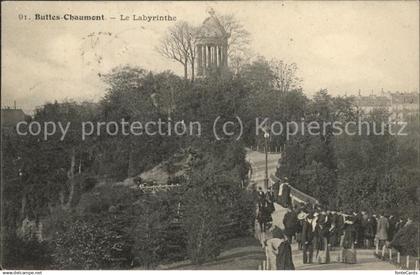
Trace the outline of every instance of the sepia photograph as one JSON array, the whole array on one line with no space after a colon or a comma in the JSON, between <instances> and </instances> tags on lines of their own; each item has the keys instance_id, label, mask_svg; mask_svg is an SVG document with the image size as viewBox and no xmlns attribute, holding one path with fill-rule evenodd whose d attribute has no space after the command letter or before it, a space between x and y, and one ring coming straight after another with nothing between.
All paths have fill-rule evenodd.
<instances>
[{"instance_id":1,"label":"sepia photograph","mask_svg":"<svg viewBox=\"0 0 420 275\"><path fill-rule=\"evenodd\" d=\"M420 269L420 166L419 1L338 1L2 1L1 6L1 194L0 266L3 274L55 274L70 270L76 274L91 270L98 272L195 271L245 270L249 271L290 270L300 273L318 273L324 270L417 275Z\"/></svg>"}]
</instances>

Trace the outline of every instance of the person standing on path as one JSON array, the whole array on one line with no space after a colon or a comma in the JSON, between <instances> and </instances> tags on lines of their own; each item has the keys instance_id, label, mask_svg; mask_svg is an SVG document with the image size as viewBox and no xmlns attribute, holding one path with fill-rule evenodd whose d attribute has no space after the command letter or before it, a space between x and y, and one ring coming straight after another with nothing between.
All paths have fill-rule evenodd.
<instances>
[{"instance_id":1,"label":"person standing on path","mask_svg":"<svg viewBox=\"0 0 420 275\"><path fill-rule=\"evenodd\" d=\"M264 204L266 199L266 195L262 189L262 187L258 187L257 197L258 205L258 209L261 209Z\"/></svg>"},{"instance_id":2,"label":"person standing on path","mask_svg":"<svg viewBox=\"0 0 420 275\"><path fill-rule=\"evenodd\" d=\"M395 235L396 231L396 226L397 220L395 216L391 215L390 215L388 219L389 226L388 231L388 240L391 242Z\"/></svg>"},{"instance_id":3,"label":"person standing on path","mask_svg":"<svg viewBox=\"0 0 420 275\"><path fill-rule=\"evenodd\" d=\"M262 233L265 233L268 228L269 230L269 226L268 226L272 221L271 210L266 200L264 200L258 210L257 216L257 220L260 226L260 229Z\"/></svg>"},{"instance_id":4,"label":"person standing on path","mask_svg":"<svg viewBox=\"0 0 420 275\"><path fill-rule=\"evenodd\" d=\"M331 249L331 250L335 247L336 247L338 242L337 239L338 232L337 228L338 216L335 211L331 211L330 216L329 214L330 219L329 238L329 242Z\"/></svg>"},{"instance_id":5,"label":"person standing on path","mask_svg":"<svg viewBox=\"0 0 420 275\"><path fill-rule=\"evenodd\" d=\"M277 259L279 252L279 248L281 244L281 243L285 241L283 233L281 229L276 226L270 230L269 233L269 238L264 241L266 257L267 259L268 270L277 270Z\"/></svg>"},{"instance_id":6,"label":"person standing on path","mask_svg":"<svg viewBox=\"0 0 420 275\"><path fill-rule=\"evenodd\" d=\"M283 224L285 228L284 232L286 236L290 243L292 243L292 239L295 234L297 230L298 224L297 214L292 210L289 208L287 208L287 212L284 216L283 220Z\"/></svg>"},{"instance_id":7,"label":"person standing on path","mask_svg":"<svg viewBox=\"0 0 420 275\"><path fill-rule=\"evenodd\" d=\"M340 252L339 261L343 262L344 263L352 264L356 263L357 259L357 252L355 249L356 235L357 237L356 231L354 226L355 216L353 215L345 215L344 220L344 231L342 247Z\"/></svg>"},{"instance_id":8,"label":"person standing on path","mask_svg":"<svg viewBox=\"0 0 420 275\"><path fill-rule=\"evenodd\" d=\"M279 191L279 195L280 205L284 207L285 208L292 207L291 202L291 196L290 198L291 189L287 181L288 181L288 178L284 178L285 182L280 185Z\"/></svg>"},{"instance_id":9,"label":"person standing on path","mask_svg":"<svg viewBox=\"0 0 420 275\"><path fill-rule=\"evenodd\" d=\"M278 249L278 253L277 257L276 266L277 270L295 270L295 267L293 261L291 246L289 241L288 240L284 240L280 245Z\"/></svg>"},{"instance_id":10,"label":"person standing on path","mask_svg":"<svg viewBox=\"0 0 420 275\"><path fill-rule=\"evenodd\" d=\"M267 193L266 195L266 199L268 208L270 215L274 212L275 212L275 205L274 207L275 198L274 193L271 188Z\"/></svg>"},{"instance_id":11,"label":"person standing on path","mask_svg":"<svg viewBox=\"0 0 420 275\"><path fill-rule=\"evenodd\" d=\"M376 225L374 219L375 218L371 215L368 215L367 222L366 220L366 225L364 229L365 244L365 248L369 249L370 248L374 245L374 239L376 231Z\"/></svg>"},{"instance_id":12,"label":"person standing on path","mask_svg":"<svg viewBox=\"0 0 420 275\"><path fill-rule=\"evenodd\" d=\"M305 221L306 217L306 213L302 211L298 214L297 219L298 217L298 222L296 230L296 240L298 244L298 250L302 250L303 249L302 240L302 235L303 225Z\"/></svg>"},{"instance_id":13,"label":"person standing on path","mask_svg":"<svg viewBox=\"0 0 420 275\"><path fill-rule=\"evenodd\" d=\"M323 210L320 215L318 221L318 226L319 236L317 248L317 259L318 263L322 263L323 264L328 263L330 262L329 249L329 242L328 244L330 226L331 226L327 213Z\"/></svg>"},{"instance_id":14,"label":"person standing on path","mask_svg":"<svg viewBox=\"0 0 420 275\"><path fill-rule=\"evenodd\" d=\"M312 263L313 259L313 250L314 232L312 224L313 220L313 215L309 214L303 224L302 233L303 254L303 264Z\"/></svg>"},{"instance_id":15,"label":"person standing on path","mask_svg":"<svg viewBox=\"0 0 420 275\"><path fill-rule=\"evenodd\" d=\"M381 213L380 217L377 222L377 229L376 236L378 240L380 249L383 249L383 246L385 246L387 241L388 241L388 236L389 224L388 219L383 215L385 214Z\"/></svg>"}]
</instances>

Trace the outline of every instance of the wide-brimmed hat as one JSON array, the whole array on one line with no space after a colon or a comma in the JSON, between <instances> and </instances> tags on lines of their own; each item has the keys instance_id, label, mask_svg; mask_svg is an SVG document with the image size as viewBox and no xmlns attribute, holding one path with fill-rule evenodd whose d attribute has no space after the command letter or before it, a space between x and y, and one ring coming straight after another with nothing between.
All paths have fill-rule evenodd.
<instances>
[{"instance_id":1,"label":"wide-brimmed hat","mask_svg":"<svg viewBox=\"0 0 420 275\"><path fill-rule=\"evenodd\" d=\"M307 218L308 214L304 212L300 212L302 213L299 213L297 217L299 220L303 220Z\"/></svg>"}]
</instances>

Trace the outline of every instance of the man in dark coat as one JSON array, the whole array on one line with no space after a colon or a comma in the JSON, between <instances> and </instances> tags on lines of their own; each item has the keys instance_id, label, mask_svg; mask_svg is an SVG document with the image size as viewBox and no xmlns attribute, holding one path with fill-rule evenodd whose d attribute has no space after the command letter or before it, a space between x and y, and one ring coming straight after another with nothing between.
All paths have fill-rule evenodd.
<instances>
[{"instance_id":1,"label":"man in dark coat","mask_svg":"<svg viewBox=\"0 0 420 275\"><path fill-rule=\"evenodd\" d=\"M363 246L363 238L362 219L362 214L359 212L353 212L354 219L354 223L353 225L355 234L355 238L354 243L357 248L362 248Z\"/></svg>"},{"instance_id":2,"label":"man in dark coat","mask_svg":"<svg viewBox=\"0 0 420 275\"><path fill-rule=\"evenodd\" d=\"M302 250L303 247L302 242L302 237L303 223L305 222L304 218L303 221L299 216L298 218L298 222L296 230L296 240L298 244L298 249L301 250ZM298 216L301 215L302 211L301 213L300 212Z\"/></svg>"},{"instance_id":3,"label":"man in dark coat","mask_svg":"<svg viewBox=\"0 0 420 275\"><path fill-rule=\"evenodd\" d=\"M271 189L273 190L274 196L274 202L278 202L279 200L279 193L280 185L280 181L278 181L273 184Z\"/></svg>"},{"instance_id":4,"label":"man in dark coat","mask_svg":"<svg viewBox=\"0 0 420 275\"><path fill-rule=\"evenodd\" d=\"M331 223L329 216L325 211L322 211L318 218L317 224L318 234L317 255L318 264L319 263L329 263L330 259L329 258L329 250L328 243L330 231Z\"/></svg>"},{"instance_id":5,"label":"man in dark coat","mask_svg":"<svg viewBox=\"0 0 420 275\"><path fill-rule=\"evenodd\" d=\"M292 242L292 237L295 235L298 225L297 213L289 208L287 208L287 212L284 217L283 219L283 223L285 227L285 231L284 232L287 238L290 243Z\"/></svg>"},{"instance_id":6,"label":"man in dark coat","mask_svg":"<svg viewBox=\"0 0 420 275\"><path fill-rule=\"evenodd\" d=\"M405 222L402 218L399 218L397 224L396 222L396 226L395 233L399 233L397 232L404 226Z\"/></svg>"},{"instance_id":7,"label":"man in dark coat","mask_svg":"<svg viewBox=\"0 0 420 275\"><path fill-rule=\"evenodd\" d=\"M266 195L263 191L261 187L258 187L257 198L258 204L258 208L261 209L261 208L265 203L266 199Z\"/></svg>"},{"instance_id":8,"label":"man in dark coat","mask_svg":"<svg viewBox=\"0 0 420 275\"><path fill-rule=\"evenodd\" d=\"M268 206L268 209L271 215L274 211L275 213L275 208L274 204L275 200L274 192L271 190L269 190L266 195L267 196L266 198Z\"/></svg>"},{"instance_id":9,"label":"man in dark coat","mask_svg":"<svg viewBox=\"0 0 420 275\"><path fill-rule=\"evenodd\" d=\"M361 212L360 235L360 247L368 248L368 242L366 233L368 228L368 222L369 218L366 212L364 211Z\"/></svg>"},{"instance_id":10,"label":"man in dark coat","mask_svg":"<svg viewBox=\"0 0 420 275\"><path fill-rule=\"evenodd\" d=\"M291 199L290 192L291 194L291 189L288 183L286 181L285 183L281 184L280 189L281 194L280 199L280 203L283 207L288 208L288 207L292 207L291 203Z\"/></svg>"},{"instance_id":11,"label":"man in dark coat","mask_svg":"<svg viewBox=\"0 0 420 275\"><path fill-rule=\"evenodd\" d=\"M337 237L338 238L337 234L338 234L337 228L338 216L336 212L335 211L331 211L330 215L330 221L329 238L329 242L331 246L332 247L336 247L338 243Z\"/></svg>"},{"instance_id":12,"label":"man in dark coat","mask_svg":"<svg viewBox=\"0 0 420 275\"><path fill-rule=\"evenodd\" d=\"M337 234L339 246L341 247L343 246L344 234L344 219L343 212L341 211L339 211L337 215L337 225L336 223L337 229Z\"/></svg>"},{"instance_id":13,"label":"man in dark coat","mask_svg":"<svg viewBox=\"0 0 420 275\"><path fill-rule=\"evenodd\" d=\"M257 216L257 220L260 226L261 233L262 232L266 232L267 228L268 230L268 224L273 221L272 220L271 214L267 206L267 203L265 203L259 208Z\"/></svg>"},{"instance_id":14,"label":"man in dark coat","mask_svg":"<svg viewBox=\"0 0 420 275\"><path fill-rule=\"evenodd\" d=\"M302 233L303 254L303 264L312 263L313 259L313 252L314 230L312 224L313 219L313 215L309 214L303 224Z\"/></svg>"},{"instance_id":15,"label":"man in dark coat","mask_svg":"<svg viewBox=\"0 0 420 275\"><path fill-rule=\"evenodd\" d=\"M368 215L368 217L364 227L365 246L365 248L370 248L374 245L374 241L376 230L376 223L373 216L372 215Z\"/></svg>"},{"instance_id":16,"label":"man in dark coat","mask_svg":"<svg viewBox=\"0 0 420 275\"><path fill-rule=\"evenodd\" d=\"M396 232L396 228L397 220L395 216L391 215L390 215L388 220L389 224L388 233L388 240L391 241L394 237Z\"/></svg>"}]
</instances>

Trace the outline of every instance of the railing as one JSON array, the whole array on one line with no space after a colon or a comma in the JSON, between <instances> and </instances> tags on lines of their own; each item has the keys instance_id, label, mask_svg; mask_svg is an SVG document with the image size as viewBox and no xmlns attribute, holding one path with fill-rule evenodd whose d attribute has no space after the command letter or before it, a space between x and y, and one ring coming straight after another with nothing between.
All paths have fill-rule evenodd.
<instances>
[{"instance_id":1,"label":"railing","mask_svg":"<svg viewBox=\"0 0 420 275\"><path fill-rule=\"evenodd\" d=\"M401 255L400 252L396 251L397 250L391 248L387 248L385 245L380 249L378 244L376 244L375 255L378 258L384 261L387 261L394 265L396 265L398 268L412 270L419 270L419 259L415 257L413 257L409 255Z\"/></svg>"},{"instance_id":2,"label":"railing","mask_svg":"<svg viewBox=\"0 0 420 275\"><path fill-rule=\"evenodd\" d=\"M177 188L181 186L180 184L174 184L170 185L162 185L144 186L140 186L138 187L141 191L148 192L168 191L172 189Z\"/></svg>"},{"instance_id":3,"label":"railing","mask_svg":"<svg viewBox=\"0 0 420 275\"><path fill-rule=\"evenodd\" d=\"M282 152L282 150L281 146L269 146L267 154L278 154ZM265 148L264 146L260 146L256 145L258 146L251 146L249 147L252 151L256 151L261 153L265 153Z\"/></svg>"}]
</instances>

